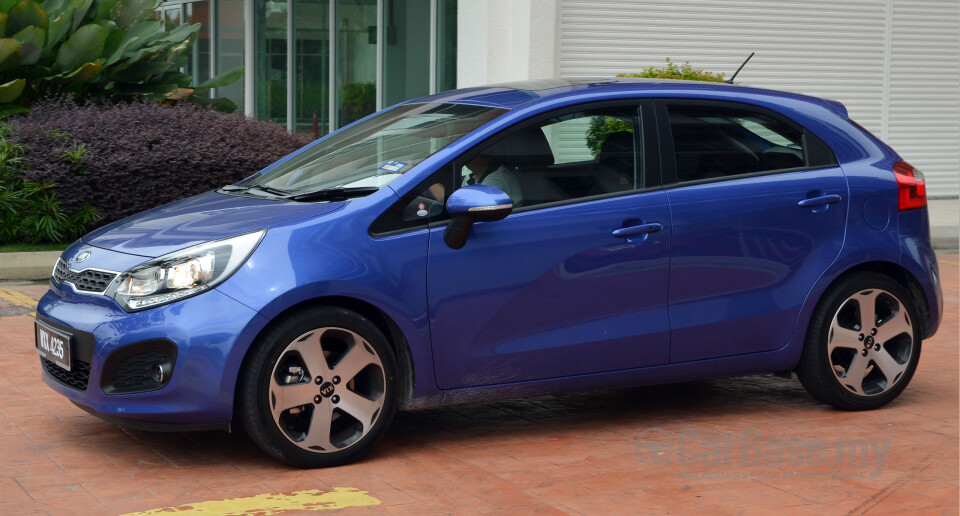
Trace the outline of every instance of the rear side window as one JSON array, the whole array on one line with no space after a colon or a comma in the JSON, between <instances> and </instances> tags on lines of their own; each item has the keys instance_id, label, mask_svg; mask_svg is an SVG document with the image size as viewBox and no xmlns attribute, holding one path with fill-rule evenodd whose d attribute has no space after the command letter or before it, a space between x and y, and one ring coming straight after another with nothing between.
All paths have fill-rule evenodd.
<instances>
[{"instance_id":1,"label":"rear side window","mask_svg":"<svg viewBox=\"0 0 960 516\"><path fill-rule=\"evenodd\" d=\"M713 104L671 103L666 105L673 142L677 181L682 182L706 180L757 173L830 165L832 154L822 141L800 127L751 107L721 106ZM809 147L814 147L816 159L811 163Z\"/></svg>"}]
</instances>

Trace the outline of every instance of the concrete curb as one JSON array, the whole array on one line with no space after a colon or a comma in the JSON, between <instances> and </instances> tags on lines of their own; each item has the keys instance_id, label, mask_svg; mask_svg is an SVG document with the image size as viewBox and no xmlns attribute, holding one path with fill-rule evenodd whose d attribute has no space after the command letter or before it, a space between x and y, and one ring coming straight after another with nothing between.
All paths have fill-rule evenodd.
<instances>
[{"instance_id":1,"label":"concrete curb","mask_svg":"<svg viewBox=\"0 0 960 516\"><path fill-rule=\"evenodd\" d=\"M956 251L960 245L960 233L957 226L931 226L931 239L934 249L945 251Z\"/></svg>"},{"instance_id":2,"label":"concrete curb","mask_svg":"<svg viewBox=\"0 0 960 516\"><path fill-rule=\"evenodd\" d=\"M60 251L48 251L46 252L18 252L0 253L0 280L45 280L49 278L55 264L61 253Z\"/></svg>"}]
</instances>

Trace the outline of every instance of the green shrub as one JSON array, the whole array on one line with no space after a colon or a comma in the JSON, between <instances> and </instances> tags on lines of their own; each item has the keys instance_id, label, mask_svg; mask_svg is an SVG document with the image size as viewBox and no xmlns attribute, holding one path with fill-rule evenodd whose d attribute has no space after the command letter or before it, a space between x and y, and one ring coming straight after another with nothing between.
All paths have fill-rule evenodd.
<instances>
[{"instance_id":1,"label":"green shrub","mask_svg":"<svg viewBox=\"0 0 960 516\"><path fill-rule=\"evenodd\" d=\"M24 180L17 169L22 166L24 147L8 140L9 129L5 125L0 127L0 244L45 243L60 243L74 240L87 230L90 224L100 219L100 214L88 203L84 203L73 212L67 212L55 198L54 184Z\"/></svg>"},{"instance_id":2,"label":"green shrub","mask_svg":"<svg viewBox=\"0 0 960 516\"><path fill-rule=\"evenodd\" d=\"M688 62L678 66L667 58L666 61L666 67L650 67L638 73L621 73L616 77L645 78L670 79L715 82L724 82L724 77L722 73L714 73L698 69L693 69L692 65Z\"/></svg>"},{"instance_id":3,"label":"green shrub","mask_svg":"<svg viewBox=\"0 0 960 516\"><path fill-rule=\"evenodd\" d=\"M309 136L289 133L277 124L184 103L168 106L142 101L94 104L78 104L68 99L45 99L35 104L29 113L14 116L7 121L10 131L7 140L23 146L26 150L15 166L23 180L56 185L56 199L66 211L81 210L89 201L103 217L99 224L106 224L157 206L236 182L251 175L312 141Z\"/></svg>"},{"instance_id":4,"label":"green shrub","mask_svg":"<svg viewBox=\"0 0 960 516\"><path fill-rule=\"evenodd\" d=\"M350 82L342 85L340 92L340 116L339 123L341 126L346 125L362 118L376 111L375 105L376 101L376 91L375 84L371 82Z\"/></svg>"},{"instance_id":5,"label":"green shrub","mask_svg":"<svg viewBox=\"0 0 960 516\"><path fill-rule=\"evenodd\" d=\"M633 132L632 126L628 123L616 117L598 116L594 116L591 120L586 135L586 142L596 160L599 156L600 150L604 142L611 134L622 131Z\"/></svg>"},{"instance_id":6,"label":"green shrub","mask_svg":"<svg viewBox=\"0 0 960 516\"><path fill-rule=\"evenodd\" d=\"M616 77L643 78L672 79L717 82L723 82L724 78L722 73L713 73L698 69L693 69L692 65L688 62L678 66L667 58L665 67L650 67L639 73L621 73ZM616 118L597 116L591 120L586 137L587 144L592 151L595 159L598 157L602 145L609 135L616 132L625 131L632 132L630 125L623 121Z\"/></svg>"}]
</instances>

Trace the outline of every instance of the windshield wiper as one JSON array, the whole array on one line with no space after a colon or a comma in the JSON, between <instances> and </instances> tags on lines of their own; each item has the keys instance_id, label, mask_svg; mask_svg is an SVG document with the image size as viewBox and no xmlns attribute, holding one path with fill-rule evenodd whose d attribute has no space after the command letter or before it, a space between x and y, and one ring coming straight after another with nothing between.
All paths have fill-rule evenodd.
<instances>
[{"instance_id":1,"label":"windshield wiper","mask_svg":"<svg viewBox=\"0 0 960 516\"><path fill-rule=\"evenodd\" d=\"M271 187L263 185L254 185L249 188L252 189L256 189L264 192L283 197L289 197L291 192L284 190Z\"/></svg>"},{"instance_id":2,"label":"windshield wiper","mask_svg":"<svg viewBox=\"0 0 960 516\"><path fill-rule=\"evenodd\" d=\"M225 185L219 188L217 191L227 192L244 191L250 188L247 186L241 186L235 185L229 184L231 185Z\"/></svg>"},{"instance_id":3,"label":"windshield wiper","mask_svg":"<svg viewBox=\"0 0 960 516\"><path fill-rule=\"evenodd\" d=\"M251 189L255 189L261 191L277 196L285 198L290 197L290 192L283 190L263 185L242 186L236 185L225 185L219 189L219 191L226 192L233 192L246 191Z\"/></svg>"},{"instance_id":4,"label":"windshield wiper","mask_svg":"<svg viewBox=\"0 0 960 516\"><path fill-rule=\"evenodd\" d=\"M227 185L220 188L219 191L226 192L238 192L253 189L259 190L282 198L288 200L304 202L311 201L336 201L365 196L377 192L380 187L344 187L330 188L299 194L293 194L288 191L263 185L242 186L236 185Z\"/></svg>"},{"instance_id":5,"label":"windshield wiper","mask_svg":"<svg viewBox=\"0 0 960 516\"><path fill-rule=\"evenodd\" d=\"M286 198L290 200L304 202L311 201L337 201L369 195L378 191L380 187L340 187L336 188L329 188L301 194L292 195Z\"/></svg>"}]
</instances>

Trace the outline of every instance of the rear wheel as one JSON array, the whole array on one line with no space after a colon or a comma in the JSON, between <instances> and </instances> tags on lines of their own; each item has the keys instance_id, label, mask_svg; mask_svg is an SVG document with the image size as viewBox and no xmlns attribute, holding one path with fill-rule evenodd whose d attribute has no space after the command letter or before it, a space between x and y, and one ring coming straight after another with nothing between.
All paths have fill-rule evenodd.
<instances>
[{"instance_id":1,"label":"rear wheel","mask_svg":"<svg viewBox=\"0 0 960 516\"><path fill-rule=\"evenodd\" d=\"M915 372L921 351L921 337L918 312L908 293L900 284L885 276L874 273L860 273L844 279L825 294L812 317L800 363L797 371L799 379L808 392L819 400L841 409L860 410L877 408L895 399L906 387Z\"/></svg>"},{"instance_id":2,"label":"rear wheel","mask_svg":"<svg viewBox=\"0 0 960 516\"><path fill-rule=\"evenodd\" d=\"M348 463L360 457L384 434L396 409L396 368L393 354L383 334L370 322L354 312L333 307L318 307L303 310L288 317L266 332L258 341L242 372L240 396L240 414L244 425L253 440L266 452L290 464L302 467L326 467Z\"/></svg>"}]
</instances>

